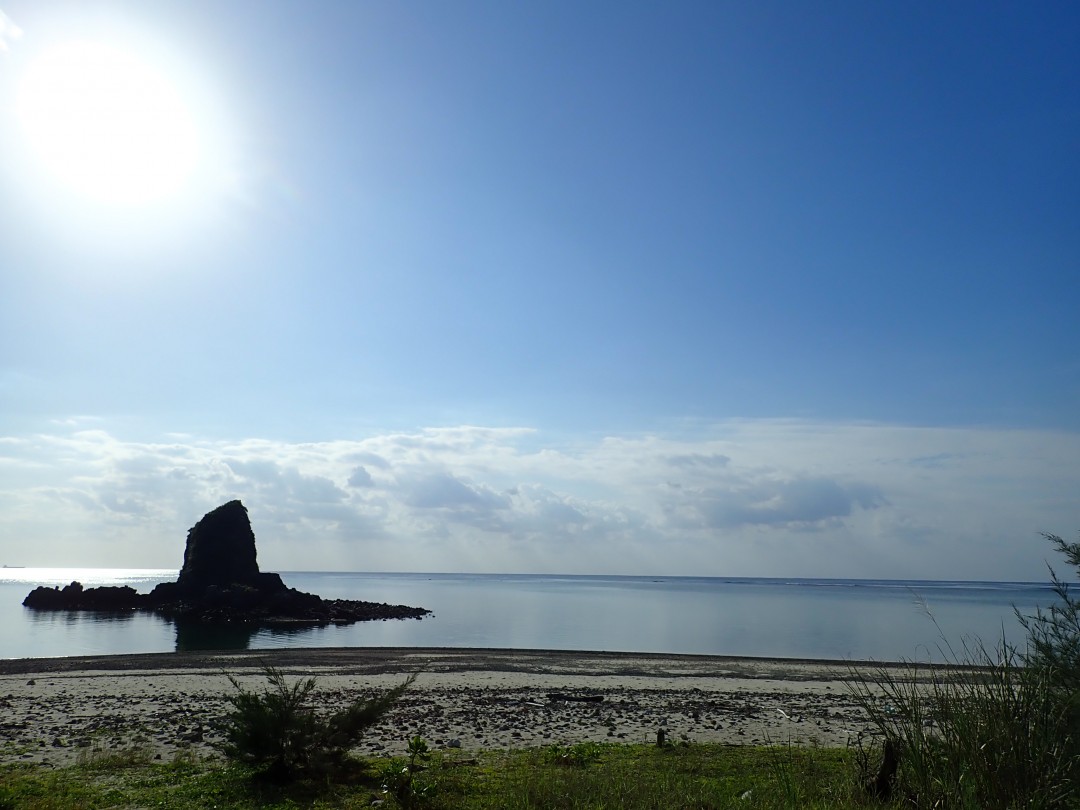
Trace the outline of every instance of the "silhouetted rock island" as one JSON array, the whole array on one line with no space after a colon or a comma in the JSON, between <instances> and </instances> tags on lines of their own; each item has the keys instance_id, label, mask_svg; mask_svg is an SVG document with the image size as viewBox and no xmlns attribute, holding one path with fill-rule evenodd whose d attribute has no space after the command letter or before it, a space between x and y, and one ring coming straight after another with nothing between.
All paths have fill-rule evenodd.
<instances>
[{"instance_id":1,"label":"silhouetted rock island","mask_svg":"<svg viewBox=\"0 0 1080 810\"><path fill-rule=\"evenodd\" d=\"M366 620L420 618L430 613L427 609L362 601L338 599L329 600L285 586L278 574L260 572L257 562L255 540L246 508L238 499L210 511L188 533L183 566L176 582L158 584L149 594L142 594L127 586L86 588L76 581L62 588L37 587L24 599L23 606L40 610L149 611L180 620L207 622L228 622L264 625L345 624Z\"/></svg>"}]
</instances>

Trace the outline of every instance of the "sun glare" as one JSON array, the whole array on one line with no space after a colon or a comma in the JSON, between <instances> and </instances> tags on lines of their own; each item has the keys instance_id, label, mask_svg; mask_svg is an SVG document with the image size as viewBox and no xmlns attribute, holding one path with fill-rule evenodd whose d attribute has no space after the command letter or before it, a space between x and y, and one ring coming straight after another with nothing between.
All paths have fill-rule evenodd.
<instances>
[{"instance_id":1,"label":"sun glare","mask_svg":"<svg viewBox=\"0 0 1080 810\"><path fill-rule=\"evenodd\" d=\"M17 111L27 139L39 158L57 180L90 199L104 203L137 204L167 197L180 190L196 166L199 149L198 134L189 110L173 84L138 54L94 41L78 41L57 45L39 55L28 67L19 89Z\"/></svg>"}]
</instances>

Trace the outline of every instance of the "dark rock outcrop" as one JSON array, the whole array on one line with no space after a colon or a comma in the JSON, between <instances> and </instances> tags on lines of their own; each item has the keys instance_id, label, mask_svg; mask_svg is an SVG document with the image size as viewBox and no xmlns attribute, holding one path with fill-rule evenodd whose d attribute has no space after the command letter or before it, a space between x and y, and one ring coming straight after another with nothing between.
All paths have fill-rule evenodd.
<instances>
[{"instance_id":1,"label":"dark rock outcrop","mask_svg":"<svg viewBox=\"0 0 1080 810\"><path fill-rule=\"evenodd\" d=\"M318 596L287 587L278 574L259 572L254 537L247 510L238 499L209 512L188 533L183 566L176 582L158 584L149 594L141 594L129 587L102 587L85 589L78 581L61 588L37 587L23 600L23 606L39 610L151 611L179 621L222 624L239 623L262 626L290 626L340 624L379 619L421 618L431 611L421 608L343 599L325 600Z\"/></svg>"},{"instance_id":2,"label":"dark rock outcrop","mask_svg":"<svg viewBox=\"0 0 1080 810\"><path fill-rule=\"evenodd\" d=\"M239 500L233 500L209 512L188 531L183 566L175 583L161 583L151 592L149 602L159 612L183 617L204 616L208 619L222 619L234 612L261 619L268 610L294 616L302 615L316 621L317 616L311 616L311 609L323 601L319 597L287 588L277 573L260 573L254 536L247 510Z\"/></svg>"},{"instance_id":3,"label":"dark rock outcrop","mask_svg":"<svg viewBox=\"0 0 1080 810\"><path fill-rule=\"evenodd\" d=\"M260 577L254 533L251 527L247 510L239 500L233 500L209 512L188 531L183 563L177 582L182 589L199 591L214 585L251 584Z\"/></svg>"},{"instance_id":4,"label":"dark rock outcrop","mask_svg":"<svg viewBox=\"0 0 1080 810\"><path fill-rule=\"evenodd\" d=\"M78 610L111 612L129 610L138 602L140 595L130 586L108 586L86 589L78 581L61 588L38 587L27 596L23 603L27 606L45 610Z\"/></svg>"}]
</instances>

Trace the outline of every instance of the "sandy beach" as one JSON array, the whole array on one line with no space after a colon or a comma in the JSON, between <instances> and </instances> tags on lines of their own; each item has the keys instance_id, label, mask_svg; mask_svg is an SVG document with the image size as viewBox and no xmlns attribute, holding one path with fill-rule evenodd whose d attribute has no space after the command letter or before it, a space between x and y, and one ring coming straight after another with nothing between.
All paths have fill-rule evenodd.
<instances>
[{"instance_id":1,"label":"sandy beach","mask_svg":"<svg viewBox=\"0 0 1080 810\"><path fill-rule=\"evenodd\" d=\"M398 705L363 741L358 752L376 755L402 753L409 737L421 733L435 748L511 749L588 741L649 742L662 727L670 740L735 744L788 743L844 746L867 726L845 682L853 670L847 662L624 653L432 648L349 648L0 660L0 752L5 760L61 764L73 761L88 747L119 748L143 744L165 761L186 748L200 755L214 753L218 722L228 710L229 674L253 690L266 684L261 668L271 664L291 677L316 676L320 704L328 708L401 682L410 673L419 672L417 681Z\"/></svg>"}]
</instances>

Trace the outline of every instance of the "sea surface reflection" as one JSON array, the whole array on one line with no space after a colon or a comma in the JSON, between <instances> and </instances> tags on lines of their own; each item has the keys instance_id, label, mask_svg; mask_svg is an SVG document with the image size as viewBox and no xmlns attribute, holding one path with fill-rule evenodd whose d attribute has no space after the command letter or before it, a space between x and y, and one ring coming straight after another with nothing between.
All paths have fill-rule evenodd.
<instances>
[{"instance_id":1,"label":"sea surface reflection","mask_svg":"<svg viewBox=\"0 0 1080 810\"><path fill-rule=\"evenodd\" d=\"M0 656L10 658L201 650L369 646L416 646L602 650L807 658L897 660L942 660L947 646L957 651L981 638L992 648L1004 638L1015 645L1024 639L1013 605L1026 614L1052 603L1054 596L1045 584L881 581L346 573L282 573L287 585L328 598L347 598L428 607L435 614L422 620L364 622L345 627L261 628L180 624L146 613L43 613L21 608L21 599L37 584L62 585L76 579L87 585L126 584L146 593L159 582L175 580L177 571L2 569L0 577Z\"/></svg>"}]
</instances>

